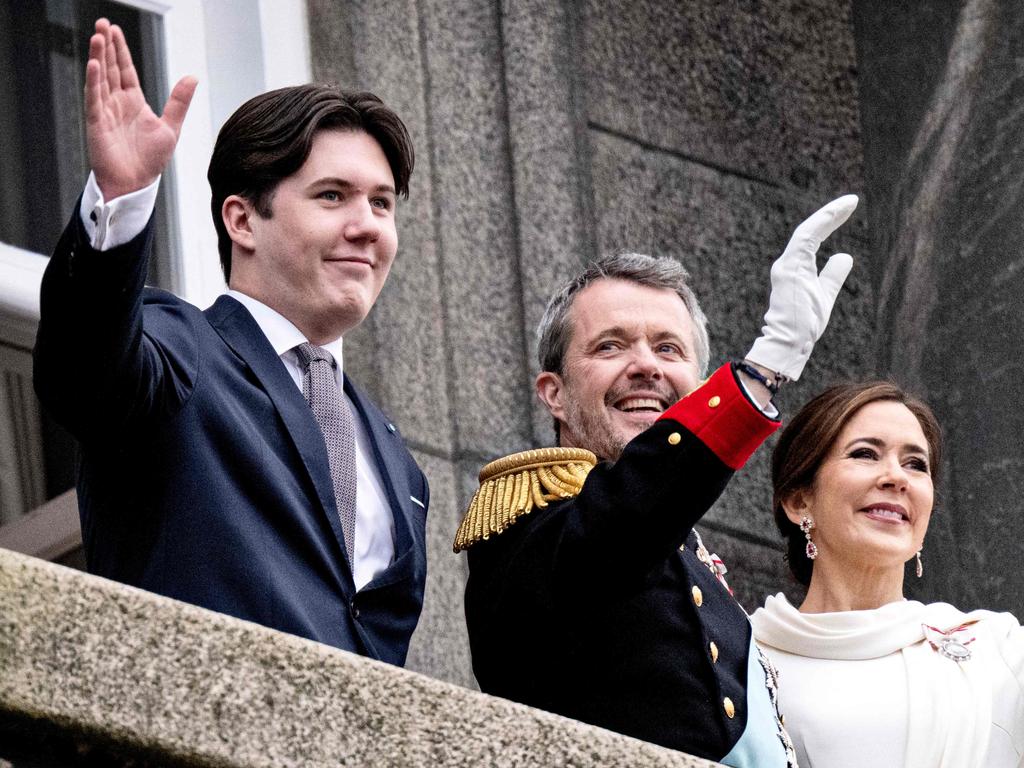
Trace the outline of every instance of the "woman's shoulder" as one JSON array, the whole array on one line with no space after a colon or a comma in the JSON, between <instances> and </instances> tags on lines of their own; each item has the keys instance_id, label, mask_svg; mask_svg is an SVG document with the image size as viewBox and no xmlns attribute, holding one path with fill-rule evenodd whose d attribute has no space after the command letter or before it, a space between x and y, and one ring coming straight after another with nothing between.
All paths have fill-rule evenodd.
<instances>
[{"instance_id":1,"label":"woman's shoulder","mask_svg":"<svg viewBox=\"0 0 1024 768\"><path fill-rule=\"evenodd\" d=\"M966 612L944 603L934 603L926 606L927 624L944 633L955 633L962 637L970 637L974 640L980 641L977 648L987 648L1002 658L1004 663L1014 672L1015 676L1024 680L1024 632L1018 619L1011 613L979 609Z\"/></svg>"},{"instance_id":2,"label":"woman's shoulder","mask_svg":"<svg viewBox=\"0 0 1024 768\"><path fill-rule=\"evenodd\" d=\"M980 609L965 611L947 603L937 602L925 605L923 616L926 621L942 629L947 629L953 626L981 624L994 630L1010 632L1021 629L1019 621L1012 613Z\"/></svg>"}]
</instances>

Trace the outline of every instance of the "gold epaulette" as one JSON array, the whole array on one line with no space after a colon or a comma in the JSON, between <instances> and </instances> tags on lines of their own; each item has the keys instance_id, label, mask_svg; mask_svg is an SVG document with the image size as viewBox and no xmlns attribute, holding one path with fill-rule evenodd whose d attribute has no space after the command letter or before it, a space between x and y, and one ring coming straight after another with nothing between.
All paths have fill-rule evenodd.
<instances>
[{"instance_id":1,"label":"gold epaulette","mask_svg":"<svg viewBox=\"0 0 1024 768\"><path fill-rule=\"evenodd\" d=\"M458 552L503 531L535 507L545 508L549 502L573 497L579 493L588 474L598 461L594 453L584 449L554 447L530 450L510 455L486 464L479 473L480 486L473 498L460 526L454 542L454 551Z\"/></svg>"}]
</instances>

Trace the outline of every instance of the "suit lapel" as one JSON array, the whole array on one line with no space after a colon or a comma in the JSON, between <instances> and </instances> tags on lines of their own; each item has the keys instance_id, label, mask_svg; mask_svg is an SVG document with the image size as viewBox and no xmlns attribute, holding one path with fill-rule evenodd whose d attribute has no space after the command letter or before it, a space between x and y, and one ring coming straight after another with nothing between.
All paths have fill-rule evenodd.
<instances>
[{"instance_id":1,"label":"suit lapel","mask_svg":"<svg viewBox=\"0 0 1024 768\"><path fill-rule=\"evenodd\" d=\"M413 503L407 473L402 471L405 466L404 447L396 431L379 410L354 384L346 374L344 378L344 389L353 404L362 423L372 448L379 474L384 484L395 525L395 554L393 563L369 583L364 589L381 587L412 575L413 569L413 540L412 527Z\"/></svg>"},{"instance_id":2,"label":"suit lapel","mask_svg":"<svg viewBox=\"0 0 1024 768\"><path fill-rule=\"evenodd\" d=\"M231 349L245 361L262 385L278 412L294 445L302 460L303 466L315 489L321 506L339 547L338 554L342 561L347 563L347 555L322 433L306 401L258 325L242 304L227 296L221 296L205 313L212 326ZM350 563L348 568L338 569L348 589L354 591Z\"/></svg>"}]
</instances>

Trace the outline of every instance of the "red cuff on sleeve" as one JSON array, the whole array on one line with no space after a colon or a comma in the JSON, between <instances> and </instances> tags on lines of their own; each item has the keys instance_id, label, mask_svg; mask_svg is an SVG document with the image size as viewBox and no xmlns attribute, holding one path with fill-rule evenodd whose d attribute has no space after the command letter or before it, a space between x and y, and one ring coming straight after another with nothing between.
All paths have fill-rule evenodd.
<instances>
[{"instance_id":1,"label":"red cuff on sleeve","mask_svg":"<svg viewBox=\"0 0 1024 768\"><path fill-rule=\"evenodd\" d=\"M780 426L780 422L769 419L745 395L730 365L726 364L719 368L705 383L670 407L659 417L659 421L669 419L676 421L702 441L723 463L735 470L741 468L761 443Z\"/></svg>"}]
</instances>

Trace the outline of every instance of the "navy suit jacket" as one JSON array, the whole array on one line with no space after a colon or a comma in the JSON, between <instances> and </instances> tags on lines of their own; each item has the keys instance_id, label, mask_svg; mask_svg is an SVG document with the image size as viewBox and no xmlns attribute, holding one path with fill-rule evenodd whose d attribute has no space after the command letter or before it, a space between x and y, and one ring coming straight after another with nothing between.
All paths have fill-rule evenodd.
<instances>
[{"instance_id":1,"label":"navy suit jacket","mask_svg":"<svg viewBox=\"0 0 1024 768\"><path fill-rule=\"evenodd\" d=\"M348 564L323 436L307 403L249 311L226 295L204 312L166 292L144 287L153 224L128 244L102 253L93 250L76 213L61 239L43 278L41 319L35 352L34 385L44 406L81 444L78 491L84 544L89 570L102 576L394 664L402 664L421 609L426 571L425 530L428 484L393 425L346 376L344 386L369 437L394 518L396 554L391 566L357 593Z\"/></svg>"}]
</instances>

